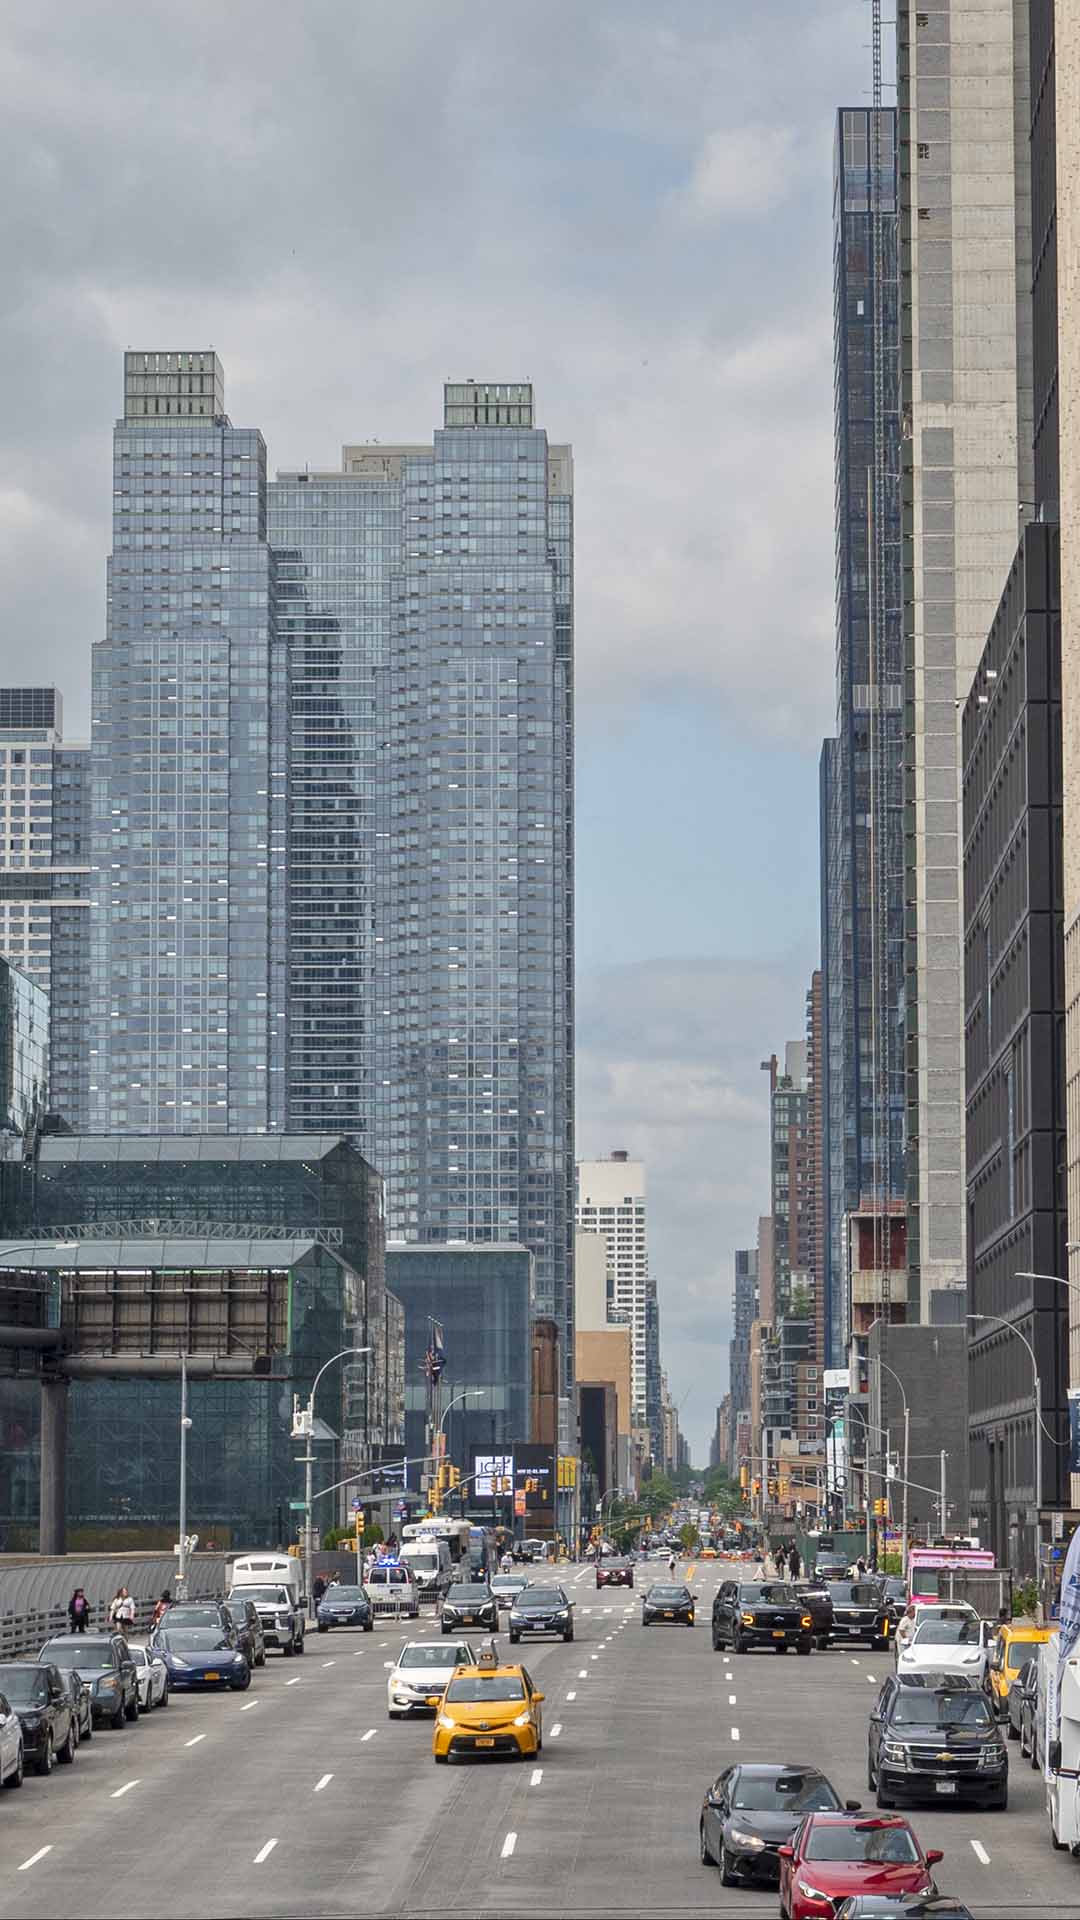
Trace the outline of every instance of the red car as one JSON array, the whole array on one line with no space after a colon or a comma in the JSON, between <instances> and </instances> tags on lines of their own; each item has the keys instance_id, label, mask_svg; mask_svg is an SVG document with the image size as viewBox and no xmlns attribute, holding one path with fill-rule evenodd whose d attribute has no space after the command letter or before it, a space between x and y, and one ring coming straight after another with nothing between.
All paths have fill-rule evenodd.
<instances>
[{"instance_id":1,"label":"red car","mask_svg":"<svg viewBox=\"0 0 1080 1920\"><path fill-rule=\"evenodd\" d=\"M857 1893L887 1895L936 1892L931 1867L943 1857L939 1849L925 1853L907 1820L896 1816L821 1813L808 1815L789 1844L780 1846L780 1913L784 1920L832 1920L841 1901Z\"/></svg>"},{"instance_id":2,"label":"red car","mask_svg":"<svg viewBox=\"0 0 1080 1920\"><path fill-rule=\"evenodd\" d=\"M621 1585L633 1588L634 1584L633 1563L628 1560L621 1558L598 1562L596 1568L596 1588L611 1585Z\"/></svg>"}]
</instances>

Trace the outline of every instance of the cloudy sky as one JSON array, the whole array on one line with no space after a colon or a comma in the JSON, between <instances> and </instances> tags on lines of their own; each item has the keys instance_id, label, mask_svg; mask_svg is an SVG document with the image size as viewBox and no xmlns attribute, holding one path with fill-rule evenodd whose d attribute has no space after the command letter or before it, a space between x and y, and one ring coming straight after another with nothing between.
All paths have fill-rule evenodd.
<instances>
[{"instance_id":1,"label":"cloudy sky","mask_svg":"<svg viewBox=\"0 0 1080 1920\"><path fill-rule=\"evenodd\" d=\"M574 445L577 506L579 1152L625 1147L649 1162L652 1264L660 1284L665 1362L698 1460L725 1384L732 1258L767 1204L764 1056L802 1031L804 987L817 956L816 764L832 710L831 143L835 107L867 98L869 12L863 0L499 0L232 0L232 4L37 0L0 24L0 154L3 160L0 577L4 679L60 682L73 734L87 722L90 646L103 630L112 421L120 409L123 347L216 347L225 365L231 419L263 428L273 466L334 465L343 440L431 438L446 376L534 380L540 424Z\"/></svg>"}]
</instances>

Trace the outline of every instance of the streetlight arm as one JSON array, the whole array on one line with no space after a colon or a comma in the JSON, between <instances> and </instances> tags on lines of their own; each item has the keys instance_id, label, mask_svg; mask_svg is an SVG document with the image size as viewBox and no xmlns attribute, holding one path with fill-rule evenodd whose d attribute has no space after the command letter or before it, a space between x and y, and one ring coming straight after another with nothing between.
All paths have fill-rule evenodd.
<instances>
[{"instance_id":1,"label":"streetlight arm","mask_svg":"<svg viewBox=\"0 0 1080 1920\"><path fill-rule=\"evenodd\" d=\"M349 1348L342 1350L329 1358L317 1372L309 1395L308 1406L313 1411L315 1394L320 1380L329 1367L339 1360L349 1356L360 1356L370 1353L375 1350L370 1346L360 1349Z\"/></svg>"}]
</instances>

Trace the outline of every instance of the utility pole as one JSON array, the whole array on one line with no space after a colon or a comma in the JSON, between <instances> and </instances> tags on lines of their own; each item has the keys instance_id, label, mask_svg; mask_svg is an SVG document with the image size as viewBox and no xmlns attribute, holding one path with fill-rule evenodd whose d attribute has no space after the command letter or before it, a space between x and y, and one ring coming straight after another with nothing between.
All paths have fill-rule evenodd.
<instances>
[{"instance_id":1,"label":"utility pole","mask_svg":"<svg viewBox=\"0 0 1080 1920\"><path fill-rule=\"evenodd\" d=\"M179 1486L179 1520L177 1586L180 1599L186 1595L187 1558L187 1436L192 1424L188 1414L187 1389L187 1355L183 1352L180 1357L181 1366L180 1453Z\"/></svg>"},{"instance_id":2,"label":"utility pole","mask_svg":"<svg viewBox=\"0 0 1080 1920\"><path fill-rule=\"evenodd\" d=\"M942 1448L940 1458L940 1500L939 1504L940 1530L943 1539L947 1537L946 1512L946 1467L947 1457L946 1450Z\"/></svg>"}]
</instances>

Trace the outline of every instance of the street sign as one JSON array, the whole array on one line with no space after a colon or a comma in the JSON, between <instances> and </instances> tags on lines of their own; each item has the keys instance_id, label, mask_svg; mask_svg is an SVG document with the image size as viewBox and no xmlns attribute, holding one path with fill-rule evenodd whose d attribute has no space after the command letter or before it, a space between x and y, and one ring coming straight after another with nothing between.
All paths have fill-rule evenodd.
<instances>
[{"instance_id":1,"label":"street sign","mask_svg":"<svg viewBox=\"0 0 1080 1920\"><path fill-rule=\"evenodd\" d=\"M289 1510L302 1512L305 1511L306 1505L305 1501L301 1499L299 1500L289 1500Z\"/></svg>"},{"instance_id":2,"label":"street sign","mask_svg":"<svg viewBox=\"0 0 1080 1920\"><path fill-rule=\"evenodd\" d=\"M362 1509L362 1501L358 1498L354 1498L351 1504L351 1508L354 1513L360 1512Z\"/></svg>"}]
</instances>

